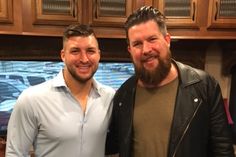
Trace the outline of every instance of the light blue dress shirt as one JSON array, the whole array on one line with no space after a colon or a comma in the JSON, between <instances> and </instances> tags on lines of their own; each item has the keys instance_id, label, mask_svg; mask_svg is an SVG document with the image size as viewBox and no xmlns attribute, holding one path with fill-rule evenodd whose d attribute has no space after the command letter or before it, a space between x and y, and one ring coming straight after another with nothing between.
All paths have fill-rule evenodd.
<instances>
[{"instance_id":1,"label":"light blue dress shirt","mask_svg":"<svg viewBox=\"0 0 236 157\"><path fill-rule=\"evenodd\" d=\"M30 148L33 145L36 157L104 157L106 134L111 114L112 106L112 101L115 91L109 87L101 84L95 80L93 80L93 87L89 95L85 113L83 113L78 101L74 98L69 89L66 85L61 71L55 78L43 83L29 88L22 92L18 99L10 118L8 126L8 139L6 149L6 157L24 157L28 156Z\"/></svg>"}]
</instances>

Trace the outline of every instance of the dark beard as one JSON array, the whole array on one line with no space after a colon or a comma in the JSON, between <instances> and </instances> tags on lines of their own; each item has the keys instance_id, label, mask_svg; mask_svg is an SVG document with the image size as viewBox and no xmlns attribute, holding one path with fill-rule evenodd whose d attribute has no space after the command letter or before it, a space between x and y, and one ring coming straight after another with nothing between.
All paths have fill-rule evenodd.
<instances>
[{"instance_id":1,"label":"dark beard","mask_svg":"<svg viewBox=\"0 0 236 157\"><path fill-rule=\"evenodd\" d=\"M72 77L76 80L81 83L85 83L93 77L97 69L87 78L81 78L81 77L77 75L75 71L69 68L68 69L67 67L68 71Z\"/></svg>"},{"instance_id":2,"label":"dark beard","mask_svg":"<svg viewBox=\"0 0 236 157\"><path fill-rule=\"evenodd\" d=\"M135 71L137 76L144 84L149 85L150 85L150 88L159 84L160 84L160 82L164 80L168 74L170 70L171 66L171 55L169 52L167 56L163 61L158 55L157 58L159 63L157 67L153 70L152 71L145 69L146 68L142 66L140 67L136 67L138 66L134 65L135 67Z\"/></svg>"}]
</instances>

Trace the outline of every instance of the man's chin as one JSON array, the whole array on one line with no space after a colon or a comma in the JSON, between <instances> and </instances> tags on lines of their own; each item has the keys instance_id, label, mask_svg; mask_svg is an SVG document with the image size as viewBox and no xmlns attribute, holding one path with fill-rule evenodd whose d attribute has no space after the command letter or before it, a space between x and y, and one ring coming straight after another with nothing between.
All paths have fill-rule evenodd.
<instances>
[{"instance_id":1,"label":"man's chin","mask_svg":"<svg viewBox=\"0 0 236 157\"><path fill-rule=\"evenodd\" d=\"M89 81L92 77L91 75L87 76L77 76L75 79L80 82L83 83L85 83Z\"/></svg>"}]
</instances>

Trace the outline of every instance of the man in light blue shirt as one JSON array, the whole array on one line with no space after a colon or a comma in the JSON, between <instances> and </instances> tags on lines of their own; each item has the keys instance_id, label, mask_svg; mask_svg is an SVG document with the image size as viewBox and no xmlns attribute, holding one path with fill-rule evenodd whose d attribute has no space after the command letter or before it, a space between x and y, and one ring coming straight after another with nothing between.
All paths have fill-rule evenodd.
<instances>
[{"instance_id":1,"label":"man in light blue shirt","mask_svg":"<svg viewBox=\"0 0 236 157\"><path fill-rule=\"evenodd\" d=\"M101 84L92 78L98 67L100 56L100 52L97 40L92 29L84 25L71 25L65 30L63 38L63 48L61 51L61 58L65 65L64 69L53 79L38 85L33 86L22 92L18 99L10 118L8 126L6 153L6 157L25 157L29 155L30 148L33 144L34 152L36 157L104 157L106 134L111 113L112 107L111 103L115 92L112 88Z\"/></svg>"}]
</instances>

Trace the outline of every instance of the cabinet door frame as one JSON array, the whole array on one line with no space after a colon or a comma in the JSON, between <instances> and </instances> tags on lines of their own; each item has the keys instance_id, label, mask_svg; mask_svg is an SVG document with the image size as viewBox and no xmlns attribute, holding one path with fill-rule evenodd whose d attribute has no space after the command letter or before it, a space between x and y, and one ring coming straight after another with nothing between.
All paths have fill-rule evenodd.
<instances>
[{"instance_id":1,"label":"cabinet door frame","mask_svg":"<svg viewBox=\"0 0 236 157\"><path fill-rule=\"evenodd\" d=\"M4 24L4 23L8 24L12 24L13 22L13 0L0 0L0 23Z\"/></svg>"},{"instance_id":2,"label":"cabinet door frame","mask_svg":"<svg viewBox=\"0 0 236 157\"><path fill-rule=\"evenodd\" d=\"M82 13L82 0L69 0L71 1L75 1L76 3L77 9L75 17L71 17L58 15L56 16L53 14L41 15L42 13L38 11L37 13L37 6L35 6L40 4L37 4L43 1L41 0L22 0L22 17L23 25L22 23L23 29L22 34L25 35L49 36L62 36L65 27L71 24L75 24L82 23L81 21ZM73 15L68 15L71 16Z\"/></svg>"},{"instance_id":3,"label":"cabinet door frame","mask_svg":"<svg viewBox=\"0 0 236 157\"><path fill-rule=\"evenodd\" d=\"M89 10L90 14L89 19L89 24L93 26L100 26L123 27L124 23L129 15L131 14L135 5L136 4L134 4L136 0L126 0L126 15L124 17L120 17L108 16L107 17L103 16L99 16L98 10L99 12L98 0L89 0Z\"/></svg>"},{"instance_id":4,"label":"cabinet door frame","mask_svg":"<svg viewBox=\"0 0 236 157\"><path fill-rule=\"evenodd\" d=\"M22 5L21 0L0 0L0 34L21 34L22 32Z\"/></svg>"},{"instance_id":5,"label":"cabinet door frame","mask_svg":"<svg viewBox=\"0 0 236 157\"><path fill-rule=\"evenodd\" d=\"M209 13L208 20L208 28L236 28L236 17L231 18L227 17L219 17L219 10L220 0L209 0L209 11L208 15Z\"/></svg>"},{"instance_id":6,"label":"cabinet door frame","mask_svg":"<svg viewBox=\"0 0 236 157\"><path fill-rule=\"evenodd\" d=\"M33 18L33 25L66 25L70 24L74 22L79 22L80 24L81 20L82 0L69 0L71 4L72 9L70 13L71 14L60 14L62 15L54 14L44 14L42 10L42 5L43 1L41 0L31 0L31 9L33 15L35 15L31 18Z\"/></svg>"},{"instance_id":7,"label":"cabinet door frame","mask_svg":"<svg viewBox=\"0 0 236 157\"><path fill-rule=\"evenodd\" d=\"M198 0L190 0L191 2L191 10L189 18L187 17L171 16L171 17L166 16L166 23L169 29L170 28L199 28L199 19L198 15L199 10L198 9L199 7ZM153 4L163 13L164 13L165 4L164 1L166 0L153 0Z\"/></svg>"}]
</instances>

